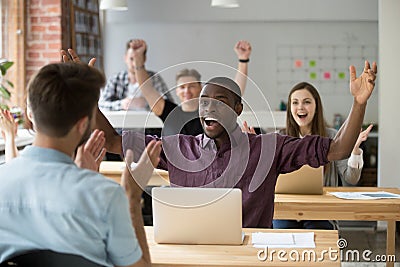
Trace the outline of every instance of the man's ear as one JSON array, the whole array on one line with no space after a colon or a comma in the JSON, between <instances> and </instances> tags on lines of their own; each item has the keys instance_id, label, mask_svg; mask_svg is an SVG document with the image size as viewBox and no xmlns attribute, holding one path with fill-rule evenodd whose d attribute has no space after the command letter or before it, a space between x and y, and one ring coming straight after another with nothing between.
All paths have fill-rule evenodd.
<instances>
[{"instance_id":1,"label":"man's ear","mask_svg":"<svg viewBox=\"0 0 400 267\"><path fill-rule=\"evenodd\" d=\"M33 115L31 110L27 109L27 115L28 119L32 122L34 121Z\"/></svg>"},{"instance_id":2,"label":"man's ear","mask_svg":"<svg viewBox=\"0 0 400 267\"><path fill-rule=\"evenodd\" d=\"M27 118L34 124L34 118L33 113L29 106L30 105L27 105L27 109L26 110L27 114Z\"/></svg>"},{"instance_id":3,"label":"man's ear","mask_svg":"<svg viewBox=\"0 0 400 267\"><path fill-rule=\"evenodd\" d=\"M76 123L76 124L78 131L81 135L85 134L86 131L89 123L89 118L90 117L86 116L82 118Z\"/></svg>"},{"instance_id":4,"label":"man's ear","mask_svg":"<svg viewBox=\"0 0 400 267\"><path fill-rule=\"evenodd\" d=\"M240 116L243 110L243 104L241 102L237 102L235 105L235 112L236 112L238 116Z\"/></svg>"}]
</instances>

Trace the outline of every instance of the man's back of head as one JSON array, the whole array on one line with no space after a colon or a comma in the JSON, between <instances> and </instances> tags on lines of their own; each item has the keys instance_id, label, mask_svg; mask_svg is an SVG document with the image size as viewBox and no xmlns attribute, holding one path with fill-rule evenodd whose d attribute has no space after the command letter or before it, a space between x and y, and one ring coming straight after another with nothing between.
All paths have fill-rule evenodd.
<instances>
[{"instance_id":1,"label":"man's back of head","mask_svg":"<svg viewBox=\"0 0 400 267\"><path fill-rule=\"evenodd\" d=\"M28 107L33 114L35 129L51 137L60 137L65 136L74 124L80 119L87 116L91 118L92 112L97 103L99 96L101 87L104 86L105 78L101 72L94 68L84 64L70 63L54 63L42 67L37 74L33 76L28 85Z\"/></svg>"}]
</instances>

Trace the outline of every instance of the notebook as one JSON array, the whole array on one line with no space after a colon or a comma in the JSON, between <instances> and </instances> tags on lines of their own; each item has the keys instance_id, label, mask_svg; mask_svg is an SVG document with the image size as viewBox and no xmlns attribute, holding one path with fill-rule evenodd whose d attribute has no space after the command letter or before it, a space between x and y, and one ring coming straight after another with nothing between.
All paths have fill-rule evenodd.
<instances>
[{"instance_id":1,"label":"notebook","mask_svg":"<svg viewBox=\"0 0 400 267\"><path fill-rule=\"evenodd\" d=\"M242 193L240 189L222 188L193 188L187 187L183 188L163 187L154 187L152 191L154 237L156 243L195 244L211 244L238 245L242 244Z\"/></svg>"},{"instance_id":2,"label":"notebook","mask_svg":"<svg viewBox=\"0 0 400 267\"><path fill-rule=\"evenodd\" d=\"M290 173L282 174L278 175L277 182L275 188L275 193L284 194L323 194L323 166L317 168L313 168L308 165L304 165L299 169Z\"/></svg>"}]
</instances>

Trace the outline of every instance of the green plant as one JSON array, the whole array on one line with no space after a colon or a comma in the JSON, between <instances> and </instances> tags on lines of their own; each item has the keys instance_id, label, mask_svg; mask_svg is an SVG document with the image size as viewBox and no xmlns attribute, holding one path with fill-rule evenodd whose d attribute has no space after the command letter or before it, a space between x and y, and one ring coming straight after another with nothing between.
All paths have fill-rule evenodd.
<instances>
[{"instance_id":1,"label":"green plant","mask_svg":"<svg viewBox=\"0 0 400 267\"><path fill-rule=\"evenodd\" d=\"M11 95L11 93L9 89L14 87L13 83L6 78L6 75L8 70L14 63L14 62L6 60L1 60L0 63L0 108L3 109L9 109L8 105L4 102L10 99Z\"/></svg>"}]
</instances>

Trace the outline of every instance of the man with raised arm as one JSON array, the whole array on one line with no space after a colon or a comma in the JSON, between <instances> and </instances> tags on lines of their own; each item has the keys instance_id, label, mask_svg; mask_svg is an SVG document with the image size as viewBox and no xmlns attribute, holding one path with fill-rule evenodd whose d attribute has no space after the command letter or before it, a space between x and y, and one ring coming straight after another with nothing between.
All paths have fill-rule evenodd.
<instances>
[{"instance_id":1,"label":"man with raised arm","mask_svg":"<svg viewBox=\"0 0 400 267\"><path fill-rule=\"evenodd\" d=\"M140 90L138 81L136 77L136 71L143 71L142 65L137 65L135 62L135 55L131 45L132 40L129 40L126 45L124 59L127 69L120 71L109 78L105 86L101 91L99 102L99 107L105 110L111 110L115 111L122 110L149 110L147 103ZM173 100L172 96L169 92L168 87L161 76L153 71L145 70L150 80L149 81L158 93L159 94L166 99ZM147 47L145 52L143 50L143 65L146 60Z\"/></svg>"},{"instance_id":2,"label":"man with raised arm","mask_svg":"<svg viewBox=\"0 0 400 267\"><path fill-rule=\"evenodd\" d=\"M333 139L319 136L307 136L300 138L287 136L274 133L258 135L243 133L237 123L237 117L241 114L243 107L240 88L233 80L225 77L216 77L209 80L203 88L200 96L199 109L199 116L205 133L197 136L179 135L167 136L162 138L163 145L158 168L168 170L171 185L186 186L234 187L242 189L243 227L271 228L274 209L274 191L277 178L280 173L291 172L306 164L315 167L324 165L329 161L348 158L358 137L363 121L367 102L373 92L378 67L374 61L371 67L369 62L365 61L363 72L357 78L355 66L349 66L350 78L349 88L353 98L353 103L348 117ZM96 127L103 130L106 136L106 148L110 151L121 154L129 149L138 151L143 150L146 144L159 138L128 131L124 132L122 137L116 132L98 108L96 120Z\"/></svg>"},{"instance_id":3,"label":"man with raised arm","mask_svg":"<svg viewBox=\"0 0 400 267\"><path fill-rule=\"evenodd\" d=\"M136 79L142 94L146 100L154 114L161 118L164 123L162 135L185 134L195 136L204 132L199 118L198 108L199 109L198 100L202 87L201 75L196 69L182 69L176 75L176 93L181 103L178 105L171 101L163 98L150 81L150 77L145 67L145 53L147 49L147 45L145 41L140 39L131 40L130 46L132 50L135 65L137 69L135 73ZM247 81L248 65L251 52L251 46L249 42L242 40L234 45L234 50L238 58L238 67L235 79L239 86L243 95Z\"/></svg>"}]
</instances>

